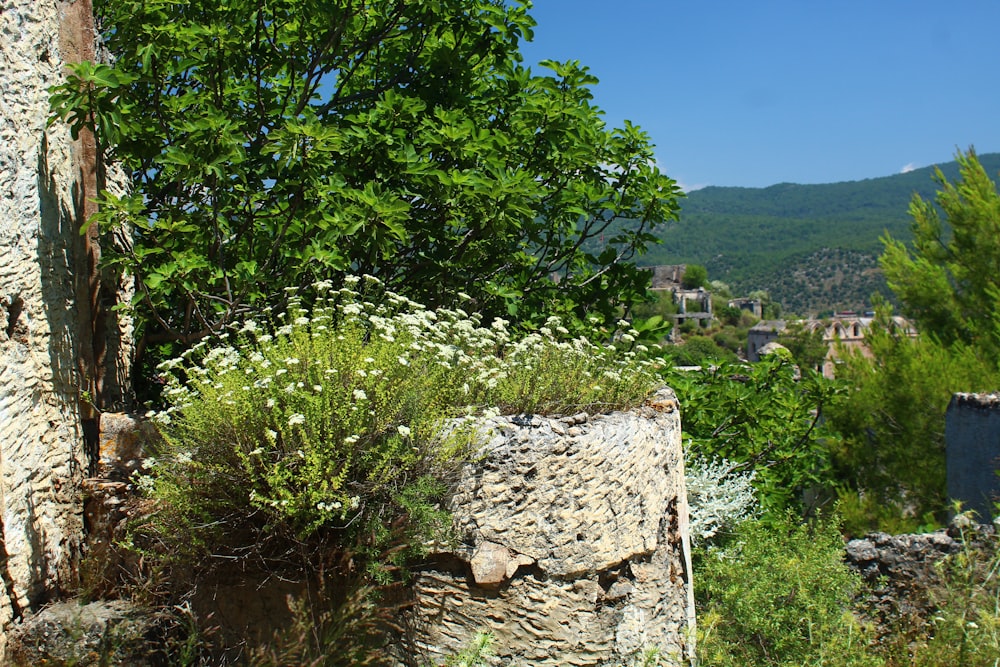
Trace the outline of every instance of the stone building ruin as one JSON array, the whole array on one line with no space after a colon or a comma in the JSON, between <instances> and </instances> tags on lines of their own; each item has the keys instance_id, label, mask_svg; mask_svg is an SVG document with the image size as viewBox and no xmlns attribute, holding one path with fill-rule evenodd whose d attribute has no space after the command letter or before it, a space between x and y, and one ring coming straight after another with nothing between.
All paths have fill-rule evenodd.
<instances>
[{"instance_id":1,"label":"stone building ruin","mask_svg":"<svg viewBox=\"0 0 1000 667\"><path fill-rule=\"evenodd\" d=\"M961 501L963 510L974 510L981 521L987 522L996 518L995 507L1000 501L1000 394L957 393L953 396L946 413L945 427L947 484L948 499Z\"/></svg>"},{"instance_id":2,"label":"stone building ruin","mask_svg":"<svg viewBox=\"0 0 1000 667\"><path fill-rule=\"evenodd\" d=\"M820 331L829 349L821 367L816 369L829 379L834 378L840 350L857 351L865 355L869 355L868 349L865 343L865 335L874 320L872 316L859 316L849 313L844 313L830 318L801 320L794 323L802 326L804 332L809 333ZM792 323L784 320L765 320L754 325L748 333L746 349L748 361L753 362L759 361L763 349L769 344L777 341L779 337L787 332ZM916 332L905 318L893 316L893 327L908 336L915 336Z\"/></svg>"},{"instance_id":3,"label":"stone building ruin","mask_svg":"<svg viewBox=\"0 0 1000 667\"><path fill-rule=\"evenodd\" d=\"M673 316L675 327L689 320L694 320L704 325L713 319L712 293L704 288L688 289L683 286L682 281L687 265L662 265L650 267L648 270L652 273L650 291L671 292L674 303L678 306L679 312ZM676 334L672 334L672 338L676 338Z\"/></svg>"}]
</instances>

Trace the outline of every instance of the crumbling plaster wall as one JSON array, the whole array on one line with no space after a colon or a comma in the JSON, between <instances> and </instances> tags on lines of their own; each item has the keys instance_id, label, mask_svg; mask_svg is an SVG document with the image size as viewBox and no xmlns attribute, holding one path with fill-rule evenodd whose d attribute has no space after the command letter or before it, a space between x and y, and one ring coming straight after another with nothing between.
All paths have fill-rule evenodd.
<instances>
[{"instance_id":1,"label":"crumbling plaster wall","mask_svg":"<svg viewBox=\"0 0 1000 667\"><path fill-rule=\"evenodd\" d=\"M24 612L73 585L83 532L80 487L87 464L81 427L80 324L88 312L79 299L81 247L79 228L81 215L94 191L85 184L93 165L62 123L49 126L49 88L63 81L64 64L93 52L92 11L89 0L3 0L0 4L0 272L0 578L0 661L6 628ZM114 354L126 356L119 335Z\"/></svg>"}]
</instances>

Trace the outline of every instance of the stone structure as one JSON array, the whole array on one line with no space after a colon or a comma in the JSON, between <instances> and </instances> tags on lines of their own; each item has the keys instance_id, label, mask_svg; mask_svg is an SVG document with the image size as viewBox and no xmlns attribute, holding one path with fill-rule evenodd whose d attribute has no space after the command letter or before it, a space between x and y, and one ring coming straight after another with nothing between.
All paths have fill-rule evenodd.
<instances>
[{"instance_id":1,"label":"stone structure","mask_svg":"<svg viewBox=\"0 0 1000 667\"><path fill-rule=\"evenodd\" d=\"M867 584L859 593L855 606L865 623L874 626L876 642L891 641L906 627L911 636L928 636L937 632L933 618L937 613L941 592L949 586L941 566L944 559L962 553L973 554L987 562L994 556L997 545L996 525L978 524L961 514L955 517L948 529L929 533L893 535L876 533L848 541L845 551L845 563L864 578Z\"/></svg>"},{"instance_id":2,"label":"stone structure","mask_svg":"<svg viewBox=\"0 0 1000 667\"><path fill-rule=\"evenodd\" d=\"M711 293L703 288L698 288L693 290L679 289L672 290L674 301L679 307L679 313L674 317L678 324L682 323L688 319L709 320L713 319ZM692 309L691 303L695 304L696 308Z\"/></svg>"},{"instance_id":3,"label":"stone structure","mask_svg":"<svg viewBox=\"0 0 1000 667\"><path fill-rule=\"evenodd\" d=\"M686 265L682 264L678 265L660 265L647 268L652 273L651 280L651 289L658 290L667 290L681 286L683 276L686 270Z\"/></svg>"},{"instance_id":4,"label":"stone structure","mask_svg":"<svg viewBox=\"0 0 1000 667\"><path fill-rule=\"evenodd\" d=\"M947 409L945 428L947 483L948 498L962 501L963 509L974 510L984 521L993 518L995 503L1000 503L1000 420L1000 394L977 394L959 393L954 395Z\"/></svg>"},{"instance_id":5,"label":"stone structure","mask_svg":"<svg viewBox=\"0 0 1000 667\"><path fill-rule=\"evenodd\" d=\"M442 657L460 651L479 630L494 633L497 664L566 665L623 665L647 648L658 647L669 661L679 665L693 656L694 616L679 412L673 394L664 390L640 410L593 417L582 415L558 419L535 417L491 419L484 428L489 439L484 460L465 469L451 506L462 542L458 553L442 554L416 578L412 642L402 654L417 657L418 664L440 664Z\"/></svg>"},{"instance_id":6,"label":"stone structure","mask_svg":"<svg viewBox=\"0 0 1000 667\"><path fill-rule=\"evenodd\" d=\"M673 394L664 389L637 410L594 416L583 414L558 418L527 416L493 418L482 423L484 458L462 470L450 504L460 541L431 557L414 575L405 635L395 646L399 665L441 664L444 657L460 651L479 630L495 634L496 664L618 666L629 664L645 649L659 648L664 658L659 664L679 665L693 661L695 623L679 411ZM99 664L104 649L127 653L136 665L154 637L159 652L175 628L155 610L149 618L136 608L98 601L88 606L77 601L32 615L12 628L11 664L32 664L29 656L52 661L76 655L80 664ZM133 499L133 486L119 480L131 473L156 435L147 422L122 413L102 415L100 478L84 480L88 552L88 586L92 595L114 595L118 571L131 569L125 553L108 547L122 536L126 520L143 510ZM218 651L261 640L291 622L288 595L301 598L308 584L263 574L256 579L240 570L220 570L218 577L200 582L191 609L199 619L211 617ZM112 647L98 641L108 636L117 638Z\"/></svg>"},{"instance_id":7,"label":"stone structure","mask_svg":"<svg viewBox=\"0 0 1000 667\"><path fill-rule=\"evenodd\" d=\"M747 356L747 360L751 362L755 362L760 360L764 347L769 344L776 342L778 338L786 329L786 323L782 320L762 320L755 325L749 330L746 349Z\"/></svg>"},{"instance_id":8,"label":"stone structure","mask_svg":"<svg viewBox=\"0 0 1000 667\"><path fill-rule=\"evenodd\" d=\"M676 327L689 320L694 320L705 326L713 319L711 292L703 288L691 289L684 289L682 282L687 265L661 265L646 268L651 274L651 291L670 292L674 303L678 305L679 313L671 317L675 326L670 335L670 340L678 340Z\"/></svg>"},{"instance_id":9,"label":"stone structure","mask_svg":"<svg viewBox=\"0 0 1000 667\"><path fill-rule=\"evenodd\" d=\"M96 268L100 250L95 228L88 235L78 232L92 210L99 172L93 140L84 133L75 142L62 124L49 126L49 87L62 82L64 63L94 58L95 42L90 0L7 0L0 11L0 147L0 525L0 663L6 630L14 619L73 584L82 533L80 485L87 469L96 463L99 410L103 403L120 403L127 369L129 333L104 315L119 292L116 280L109 287Z\"/></svg>"},{"instance_id":10,"label":"stone structure","mask_svg":"<svg viewBox=\"0 0 1000 667\"><path fill-rule=\"evenodd\" d=\"M838 349L858 350L861 354L870 355L865 343L865 333L875 318L868 316L858 316L852 313L842 313L831 318L802 320L795 322L807 333L821 331L823 340L830 346L821 368L816 368L827 378L833 378L838 360ZM759 361L762 349L768 344L775 341L788 330L791 323L781 320L769 320L760 322L749 330L747 342L747 360L753 362ZM893 327L908 336L915 336L916 332L906 319L896 316L893 320Z\"/></svg>"},{"instance_id":11,"label":"stone structure","mask_svg":"<svg viewBox=\"0 0 1000 667\"><path fill-rule=\"evenodd\" d=\"M749 313L759 319L763 317L763 305L761 300L745 297L732 299L727 302L727 306L731 308L735 308Z\"/></svg>"}]
</instances>

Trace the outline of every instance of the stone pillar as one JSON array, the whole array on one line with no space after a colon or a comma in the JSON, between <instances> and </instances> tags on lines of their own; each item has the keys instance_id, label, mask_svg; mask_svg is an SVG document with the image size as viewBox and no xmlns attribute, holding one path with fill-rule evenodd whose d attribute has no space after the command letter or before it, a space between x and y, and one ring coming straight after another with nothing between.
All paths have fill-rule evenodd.
<instances>
[{"instance_id":1,"label":"stone pillar","mask_svg":"<svg viewBox=\"0 0 1000 667\"><path fill-rule=\"evenodd\" d=\"M978 513L980 521L987 522L993 518L993 505L1000 501L1000 409L1000 394L980 394L958 393L953 396L946 413L945 436L946 446L947 489L949 498L961 501L964 509L971 509Z\"/></svg>"},{"instance_id":2,"label":"stone pillar","mask_svg":"<svg viewBox=\"0 0 1000 667\"><path fill-rule=\"evenodd\" d=\"M478 631L489 631L495 638L494 651L501 664L616 666L633 663L645 650L660 649L662 664L679 665L693 660L695 626L680 420L673 394L663 390L640 410L596 416L496 418L485 423L485 459L465 469L451 504L460 543L456 550L436 556L414 579L415 600L409 644L399 652L417 664L436 664L465 647Z\"/></svg>"},{"instance_id":3,"label":"stone pillar","mask_svg":"<svg viewBox=\"0 0 1000 667\"><path fill-rule=\"evenodd\" d=\"M88 463L80 419L97 420L96 408L81 413L81 404L101 397L95 383L94 340L81 347L81 338L87 331L118 331L95 318L91 302L95 287L97 253L96 238L81 238L78 230L89 213L96 186L96 156L93 143L73 142L68 129L58 122L48 128L50 87L62 82L65 62L93 57L93 20L89 0L7 0L0 9L0 156L0 579L0 629L5 629L25 611L74 586L83 528L80 486ZM116 356L128 345L116 340ZM0 631L0 663L4 636Z\"/></svg>"}]
</instances>

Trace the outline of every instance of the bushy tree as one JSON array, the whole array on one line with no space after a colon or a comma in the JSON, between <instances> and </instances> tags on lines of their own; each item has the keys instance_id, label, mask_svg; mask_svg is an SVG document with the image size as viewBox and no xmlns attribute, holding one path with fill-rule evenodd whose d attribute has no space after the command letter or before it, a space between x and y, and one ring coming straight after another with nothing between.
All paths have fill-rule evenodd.
<instances>
[{"instance_id":1,"label":"bushy tree","mask_svg":"<svg viewBox=\"0 0 1000 667\"><path fill-rule=\"evenodd\" d=\"M283 288L350 274L374 274L392 288L434 306L467 291L480 311L531 319L548 310L611 321L623 305L642 298L649 278L628 261L655 239L649 232L676 216L679 188L656 168L648 136L631 124L609 130L591 99L595 78L577 62L543 62L550 74L540 75L523 66L518 44L531 36L530 3L489 0L94 0L114 65L83 63L53 95L53 108L75 128L93 127L106 158L124 166L133 189L123 196L103 192L97 225L130 230L135 247L113 259L138 278L136 307L144 343L195 340L264 308L282 305Z\"/></svg>"},{"instance_id":2,"label":"bushy tree","mask_svg":"<svg viewBox=\"0 0 1000 667\"><path fill-rule=\"evenodd\" d=\"M946 410L954 391L993 390L1000 381L995 362L979 355L971 346L956 342L948 347L930 336L911 337L897 326L884 306L868 330L865 341L871 355L842 351L838 375L850 388L844 400L830 406L825 413L830 424L842 437L834 451L835 475L841 485L840 493L846 529L857 535L876 529L904 532L928 526L944 519L947 508L944 428Z\"/></svg>"},{"instance_id":3,"label":"bushy tree","mask_svg":"<svg viewBox=\"0 0 1000 667\"><path fill-rule=\"evenodd\" d=\"M705 286L708 281L708 274L707 269L702 265L690 264L686 266L685 271L682 277L682 286L686 289L697 289Z\"/></svg>"},{"instance_id":4,"label":"bushy tree","mask_svg":"<svg viewBox=\"0 0 1000 667\"><path fill-rule=\"evenodd\" d=\"M819 414L839 393L838 385L807 369L801 375L792 360L780 354L772 354L754 364L724 363L697 371L673 371L665 379L675 389L683 409L682 422L688 456L705 461L725 459L733 463L734 471L752 471L762 509L772 517L783 514L788 509L802 509L803 492L817 486L826 486L830 481L829 430Z\"/></svg>"},{"instance_id":5,"label":"bushy tree","mask_svg":"<svg viewBox=\"0 0 1000 667\"><path fill-rule=\"evenodd\" d=\"M941 187L933 203L915 194L910 206L914 238L912 250L896 238L884 237L884 252L880 261L890 287L898 298L904 315L912 319L919 330L930 334L947 344L958 341L971 344L994 357L1000 349L1000 196L996 185L979 162L972 148L955 156L961 169L958 182L949 183L940 170L936 170L936 179Z\"/></svg>"}]
</instances>

